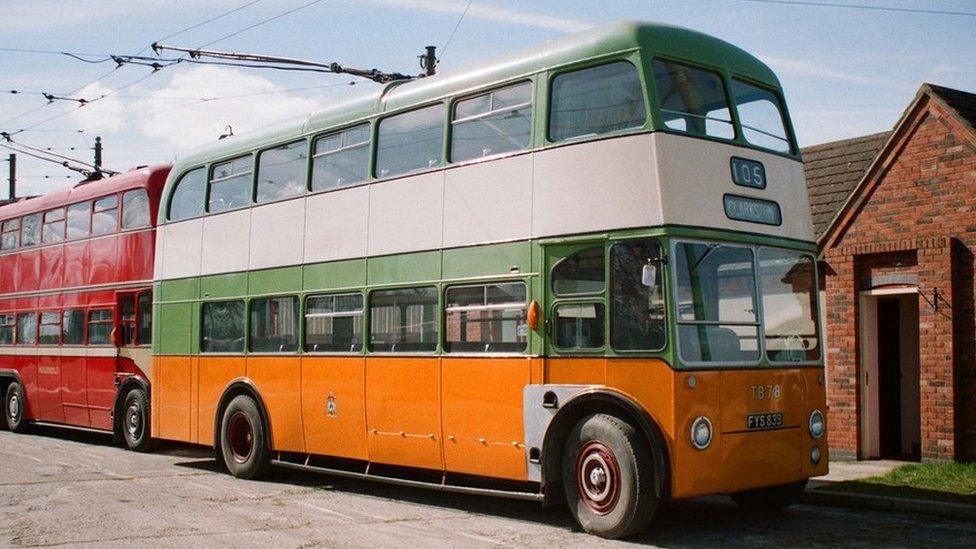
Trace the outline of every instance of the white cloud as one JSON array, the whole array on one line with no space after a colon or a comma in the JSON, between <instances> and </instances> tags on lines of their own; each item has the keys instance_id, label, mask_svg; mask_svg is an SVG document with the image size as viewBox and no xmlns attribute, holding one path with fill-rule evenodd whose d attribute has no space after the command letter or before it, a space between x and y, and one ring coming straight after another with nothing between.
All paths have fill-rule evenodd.
<instances>
[{"instance_id":1,"label":"white cloud","mask_svg":"<svg viewBox=\"0 0 976 549\"><path fill-rule=\"evenodd\" d=\"M470 6L465 17L529 27L557 30L567 32L576 32L587 28L592 25L577 19L560 17L515 9L504 8L486 5L476 1ZM371 3L412 10L436 13L444 13L461 15L465 10L467 2L463 1L435 0L365 0Z\"/></svg>"}]
</instances>

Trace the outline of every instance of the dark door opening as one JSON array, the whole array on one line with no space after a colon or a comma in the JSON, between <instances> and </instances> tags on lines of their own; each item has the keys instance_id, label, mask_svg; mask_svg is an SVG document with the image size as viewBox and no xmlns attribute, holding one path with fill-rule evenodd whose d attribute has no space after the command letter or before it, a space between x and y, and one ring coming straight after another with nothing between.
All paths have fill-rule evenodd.
<instances>
[{"instance_id":1,"label":"dark door opening","mask_svg":"<svg viewBox=\"0 0 976 549\"><path fill-rule=\"evenodd\" d=\"M918 461L920 457L920 427L918 353L918 310L917 295L880 297L877 304L878 356L878 425L881 458Z\"/></svg>"}]
</instances>

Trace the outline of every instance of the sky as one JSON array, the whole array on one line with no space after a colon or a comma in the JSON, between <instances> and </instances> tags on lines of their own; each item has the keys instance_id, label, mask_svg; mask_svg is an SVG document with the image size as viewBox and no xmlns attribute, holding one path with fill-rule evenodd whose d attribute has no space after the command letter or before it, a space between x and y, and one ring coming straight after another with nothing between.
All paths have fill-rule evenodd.
<instances>
[{"instance_id":1,"label":"sky","mask_svg":"<svg viewBox=\"0 0 976 549\"><path fill-rule=\"evenodd\" d=\"M765 61L780 77L801 147L888 130L895 124L924 81L976 93L976 0L817 0L834 6L800 5L784 0L317 0L0 0L0 131L14 133L16 142L91 162L94 137L102 137L105 167L121 171L140 165L171 162L231 129L236 135L303 114L377 87L375 83L342 75L181 64L154 72L150 67L127 65L117 69L107 54L150 55L149 44L162 38L168 44L337 62L345 66L418 74L418 56L426 45L438 45L441 70L459 70L569 33L620 20L644 20L684 26L727 40ZM18 196L38 194L77 183L79 176L58 165L18 155ZM955 12L949 15L859 9L835 4ZM48 104L40 92L84 100L113 94L86 106L65 100ZM7 49L82 52L87 63L63 55L20 52ZM6 162L0 162L0 178L6 181Z\"/></svg>"}]
</instances>

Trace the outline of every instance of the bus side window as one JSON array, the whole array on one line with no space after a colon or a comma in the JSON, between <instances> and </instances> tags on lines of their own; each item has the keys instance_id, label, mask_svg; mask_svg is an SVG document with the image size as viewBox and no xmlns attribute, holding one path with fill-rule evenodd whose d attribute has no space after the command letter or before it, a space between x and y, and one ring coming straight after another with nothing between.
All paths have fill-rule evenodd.
<instances>
[{"instance_id":1,"label":"bus side window","mask_svg":"<svg viewBox=\"0 0 976 549\"><path fill-rule=\"evenodd\" d=\"M70 205L67 209L67 239L72 240L89 237L92 213L92 202L83 202Z\"/></svg>"},{"instance_id":2,"label":"bus side window","mask_svg":"<svg viewBox=\"0 0 976 549\"><path fill-rule=\"evenodd\" d=\"M524 352L527 346L529 330L527 322L526 284L520 282L486 284L458 286L448 288L445 297L445 351L464 353L515 353Z\"/></svg>"},{"instance_id":3,"label":"bus side window","mask_svg":"<svg viewBox=\"0 0 976 549\"><path fill-rule=\"evenodd\" d=\"M554 142L589 135L595 135L642 126L646 119L646 110L639 76L634 65L624 60L557 75L552 81L550 98L549 127L549 140Z\"/></svg>"},{"instance_id":4,"label":"bus side window","mask_svg":"<svg viewBox=\"0 0 976 549\"><path fill-rule=\"evenodd\" d=\"M118 228L118 199L117 195L112 195L96 200L94 203L91 232L93 236L115 233Z\"/></svg>"},{"instance_id":5,"label":"bus side window","mask_svg":"<svg viewBox=\"0 0 976 549\"><path fill-rule=\"evenodd\" d=\"M369 156L370 126L366 123L317 138L314 143L311 188L312 192L323 191L353 185L366 179L369 167Z\"/></svg>"},{"instance_id":6,"label":"bus side window","mask_svg":"<svg viewBox=\"0 0 976 549\"><path fill-rule=\"evenodd\" d=\"M442 162L444 139L445 111L444 105L440 103L382 119L379 124L376 158L376 177L389 177L440 166Z\"/></svg>"},{"instance_id":7,"label":"bus side window","mask_svg":"<svg viewBox=\"0 0 976 549\"><path fill-rule=\"evenodd\" d=\"M297 351L299 323L299 300L294 296L252 299L250 303L250 321L249 350L253 352L292 352Z\"/></svg>"},{"instance_id":8,"label":"bus side window","mask_svg":"<svg viewBox=\"0 0 976 549\"><path fill-rule=\"evenodd\" d=\"M552 292L558 296L566 296L601 293L605 288L604 249L603 245L586 248L562 259L552 268L551 279Z\"/></svg>"},{"instance_id":9,"label":"bus side window","mask_svg":"<svg viewBox=\"0 0 976 549\"><path fill-rule=\"evenodd\" d=\"M604 322L605 312L603 303L589 302L585 303L568 303L560 305L555 308L555 326L556 346L563 349L595 349L604 346Z\"/></svg>"},{"instance_id":10,"label":"bus side window","mask_svg":"<svg viewBox=\"0 0 976 549\"><path fill-rule=\"evenodd\" d=\"M357 293L307 297L306 303L305 326L305 352L360 352L363 344L363 296Z\"/></svg>"},{"instance_id":11,"label":"bus side window","mask_svg":"<svg viewBox=\"0 0 976 549\"><path fill-rule=\"evenodd\" d=\"M134 189L123 194L122 223L122 229L128 229L148 227L150 223L149 198L145 189Z\"/></svg>"},{"instance_id":12,"label":"bus side window","mask_svg":"<svg viewBox=\"0 0 976 549\"><path fill-rule=\"evenodd\" d=\"M62 315L62 343L65 345L80 345L84 344L85 327L85 313L82 309L65 310Z\"/></svg>"},{"instance_id":13,"label":"bus side window","mask_svg":"<svg viewBox=\"0 0 976 549\"><path fill-rule=\"evenodd\" d=\"M208 212L213 213L244 207L252 203L252 182L253 156L247 155L214 165L211 170Z\"/></svg>"},{"instance_id":14,"label":"bus side window","mask_svg":"<svg viewBox=\"0 0 976 549\"><path fill-rule=\"evenodd\" d=\"M214 302L204 303L202 307L202 330L201 351L207 353L221 352L240 353L244 352L245 334L245 306L242 300Z\"/></svg>"},{"instance_id":15,"label":"bus side window","mask_svg":"<svg viewBox=\"0 0 976 549\"><path fill-rule=\"evenodd\" d=\"M110 335L113 327L113 311L110 309L100 309L90 311L88 317L88 343L91 345L108 345L112 343Z\"/></svg>"},{"instance_id":16,"label":"bus side window","mask_svg":"<svg viewBox=\"0 0 976 549\"><path fill-rule=\"evenodd\" d=\"M2 314L0 317L0 344L5 345L13 345L15 338L15 328L16 324L15 315L11 314Z\"/></svg>"},{"instance_id":17,"label":"bus side window","mask_svg":"<svg viewBox=\"0 0 976 549\"><path fill-rule=\"evenodd\" d=\"M131 346L137 344L135 297L134 295L124 295L119 300L120 323L121 329L121 344L127 346Z\"/></svg>"},{"instance_id":18,"label":"bus side window","mask_svg":"<svg viewBox=\"0 0 976 549\"><path fill-rule=\"evenodd\" d=\"M303 194L305 190L308 142L301 140L260 152L258 158L257 203L264 203L296 196Z\"/></svg>"},{"instance_id":19,"label":"bus side window","mask_svg":"<svg viewBox=\"0 0 976 549\"><path fill-rule=\"evenodd\" d=\"M152 343L152 301L153 297L151 292L144 292L138 295L137 314L137 319L138 341L139 345L147 345Z\"/></svg>"},{"instance_id":20,"label":"bus side window","mask_svg":"<svg viewBox=\"0 0 976 549\"><path fill-rule=\"evenodd\" d=\"M19 313L17 316L17 321L16 340L18 345L33 345L37 343L37 332L38 328L37 321L37 313Z\"/></svg>"},{"instance_id":21,"label":"bus side window","mask_svg":"<svg viewBox=\"0 0 976 549\"><path fill-rule=\"evenodd\" d=\"M205 212L206 190L206 178L204 168L196 168L184 174L180 179L170 197L169 210L169 220L173 221L201 215Z\"/></svg>"},{"instance_id":22,"label":"bus side window","mask_svg":"<svg viewBox=\"0 0 976 549\"><path fill-rule=\"evenodd\" d=\"M52 312L42 312L40 315L40 324L39 343L42 345L59 345L61 342L61 314L57 311Z\"/></svg>"},{"instance_id":23,"label":"bus side window","mask_svg":"<svg viewBox=\"0 0 976 549\"><path fill-rule=\"evenodd\" d=\"M2 225L2 237L0 237L0 250L12 250L17 248L19 244L20 223L20 219L11 219L13 220L4 221Z\"/></svg>"},{"instance_id":24,"label":"bus side window","mask_svg":"<svg viewBox=\"0 0 976 549\"><path fill-rule=\"evenodd\" d=\"M59 208L45 213L42 234L42 241L44 244L55 243L59 243L63 241L65 237L65 208Z\"/></svg>"},{"instance_id":25,"label":"bus side window","mask_svg":"<svg viewBox=\"0 0 976 549\"><path fill-rule=\"evenodd\" d=\"M453 163L524 149L528 146L531 133L532 91L532 82L524 82L515 85L495 90L488 93L456 102L453 115L450 159Z\"/></svg>"},{"instance_id":26,"label":"bus side window","mask_svg":"<svg viewBox=\"0 0 976 549\"><path fill-rule=\"evenodd\" d=\"M438 331L437 319L438 299L436 287L424 287L374 291L370 295L370 347L373 352L433 352L437 349Z\"/></svg>"},{"instance_id":27,"label":"bus side window","mask_svg":"<svg viewBox=\"0 0 976 549\"><path fill-rule=\"evenodd\" d=\"M40 214L33 214L23 217L21 225L21 246L25 247L29 247L38 245L40 241L41 223Z\"/></svg>"}]
</instances>

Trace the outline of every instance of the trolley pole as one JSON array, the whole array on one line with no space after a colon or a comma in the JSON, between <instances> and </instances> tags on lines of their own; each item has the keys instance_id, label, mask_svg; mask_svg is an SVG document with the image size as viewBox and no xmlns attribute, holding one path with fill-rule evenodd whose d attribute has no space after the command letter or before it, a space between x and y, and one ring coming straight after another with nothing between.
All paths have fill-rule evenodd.
<instances>
[{"instance_id":1,"label":"trolley pole","mask_svg":"<svg viewBox=\"0 0 976 549\"><path fill-rule=\"evenodd\" d=\"M15 198L16 188L16 154L11 153L8 158L9 168L9 201L13 202Z\"/></svg>"},{"instance_id":2,"label":"trolley pole","mask_svg":"<svg viewBox=\"0 0 976 549\"><path fill-rule=\"evenodd\" d=\"M102 160L102 144L100 136L95 137L94 154L94 164L95 172L97 173L101 172Z\"/></svg>"}]
</instances>

